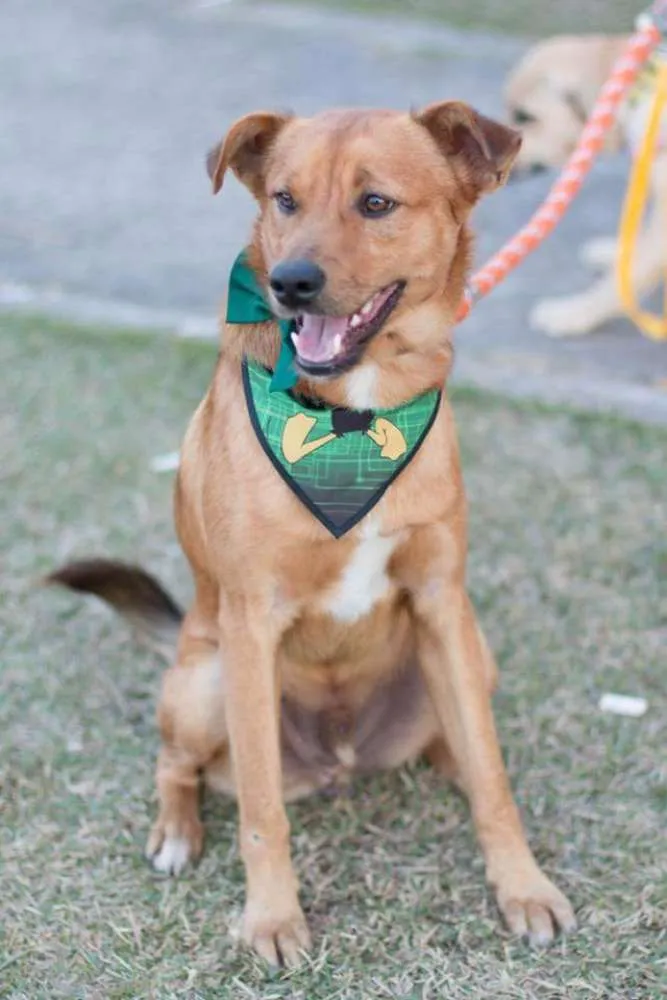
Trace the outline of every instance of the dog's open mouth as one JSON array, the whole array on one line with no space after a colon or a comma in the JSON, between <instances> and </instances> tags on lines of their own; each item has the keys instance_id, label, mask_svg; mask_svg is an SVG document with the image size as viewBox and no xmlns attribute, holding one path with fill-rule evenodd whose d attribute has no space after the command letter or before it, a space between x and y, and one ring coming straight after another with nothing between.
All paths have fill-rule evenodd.
<instances>
[{"instance_id":1,"label":"dog's open mouth","mask_svg":"<svg viewBox=\"0 0 667 1000\"><path fill-rule=\"evenodd\" d=\"M397 304L405 287L405 282L396 282L375 294L359 309L350 315L342 317L303 313L296 317L296 329L291 335L296 352L298 365L306 374L325 376L337 374L353 366L359 359L366 345L380 330Z\"/></svg>"}]
</instances>

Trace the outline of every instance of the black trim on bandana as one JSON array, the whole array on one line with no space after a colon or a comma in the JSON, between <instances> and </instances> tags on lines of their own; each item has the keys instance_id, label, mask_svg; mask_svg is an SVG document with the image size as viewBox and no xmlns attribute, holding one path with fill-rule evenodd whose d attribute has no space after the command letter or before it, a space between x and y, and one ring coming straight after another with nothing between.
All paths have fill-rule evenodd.
<instances>
[{"instance_id":1,"label":"black trim on bandana","mask_svg":"<svg viewBox=\"0 0 667 1000\"><path fill-rule=\"evenodd\" d=\"M247 410L253 430L264 452L274 468L291 491L324 527L337 539L343 536L360 522L378 503L392 484L414 459L431 429L440 409L442 398L442 391L437 391L437 398L431 414L407 459L397 467L394 471L361 508L353 515L341 524L334 523L310 498L280 462L270 445L259 422L251 387L248 366L248 358L242 360L242 378ZM322 409L332 409L325 404ZM263 365L265 371L271 372Z\"/></svg>"}]
</instances>

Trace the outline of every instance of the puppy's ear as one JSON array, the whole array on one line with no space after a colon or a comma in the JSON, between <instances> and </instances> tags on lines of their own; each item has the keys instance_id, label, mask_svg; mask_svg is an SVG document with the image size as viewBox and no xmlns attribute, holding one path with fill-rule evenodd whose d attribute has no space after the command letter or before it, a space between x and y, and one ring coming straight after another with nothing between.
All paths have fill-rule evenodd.
<instances>
[{"instance_id":1,"label":"puppy's ear","mask_svg":"<svg viewBox=\"0 0 667 1000\"><path fill-rule=\"evenodd\" d=\"M481 195L498 187L506 181L513 162L520 148L522 139L519 132L479 114L463 102L450 101L432 104L413 115L414 119L428 130L443 155L452 163L467 198L475 202Z\"/></svg>"},{"instance_id":2,"label":"puppy's ear","mask_svg":"<svg viewBox=\"0 0 667 1000\"><path fill-rule=\"evenodd\" d=\"M258 198L263 194L264 169L266 158L272 144L284 126L291 120L291 116L268 112L258 112L247 115L235 122L223 140L208 153L206 161L207 171L212 182L213 193L217 194L221 187L227 169L231 168L240 181Z\"/></svg>"}]
</instances>

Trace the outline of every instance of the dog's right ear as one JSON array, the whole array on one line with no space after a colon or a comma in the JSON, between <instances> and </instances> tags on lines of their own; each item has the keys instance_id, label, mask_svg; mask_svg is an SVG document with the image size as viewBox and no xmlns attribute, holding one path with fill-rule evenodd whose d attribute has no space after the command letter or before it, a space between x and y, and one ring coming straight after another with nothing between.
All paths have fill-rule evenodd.
<instances>
[{"instance_id":1,"label":"dog's right ear","mask_svg":"<svg viewBox=\"0 0 667 1000\"><path fill-rule=\"evenodd\" d=\"M240 181L258 198L263 194L263 184L264 166L269 149L284 126L291 120L291 116L268 112L257 112L245 116L234 123L223 140L208 153L206 161L207 171L212 182L213 191L216 195L221 188L226 170L231 168Z\"/></svg>"}]
</instances>

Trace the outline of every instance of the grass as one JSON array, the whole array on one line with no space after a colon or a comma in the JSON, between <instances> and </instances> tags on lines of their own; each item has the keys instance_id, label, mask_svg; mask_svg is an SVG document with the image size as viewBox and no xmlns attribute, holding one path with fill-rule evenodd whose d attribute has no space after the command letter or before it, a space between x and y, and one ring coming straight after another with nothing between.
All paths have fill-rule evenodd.
<instances>
[{"instance_id":1,"label":"grass","mask_svg":"<svg viewBox=\"0 0 667 1000\"><path fill-rule=\"evenodd\" d=\"M649 3L639 5L633 0L538 0L441 0L343 0L296 0L310 6L320 5L336 10L342 7L370 15L393 15L440 20L456 26L478 30L500 31L529 36L546 35L551 33L596 32L631 32L637 14Z\"/></svg>"},{"instance_id":2,"label":"grass","mask_svg":"<svg viewBox=\"0 0 667 1000\"><path fill-rule=\"evenodd\" d=\"M0 699L0 996L16 1000L214 1000L335 1000L492 998L502 1000L652 1000L665 995L667 944L665 704L667 434L628 424L510 403L468 390L456 394L456 405L472 507L471 588L501 665L502 685L495 706L509 771L538 859L575 901L581 932L541 954L507 938L483 883L481 863L463 802L421 765L357 784L349 799L307 802L291 809L296 863L316 944L311 966L294 974L270 975L236 944L230 930L242 904L242 873L235 847L235 806L222 799L207 799L208 845L201 866L176 882L153 875L140 856L154 807L152 771L157 742L152 712L161 665L135 647L121 624L97 604L34 588L35 578L69 556L99 552L138 560L151 567L184 599L189 585L171 527L170 477L149 472L150 457L177 447L187 419L207 383L214 359L211 347L140 336L93 337L52 323L0 320L1 417L0 562L2 566ZM595 706L602 691L647 696L651 710L640 720L602 715Z\"/></svg>"}]
</instances>

